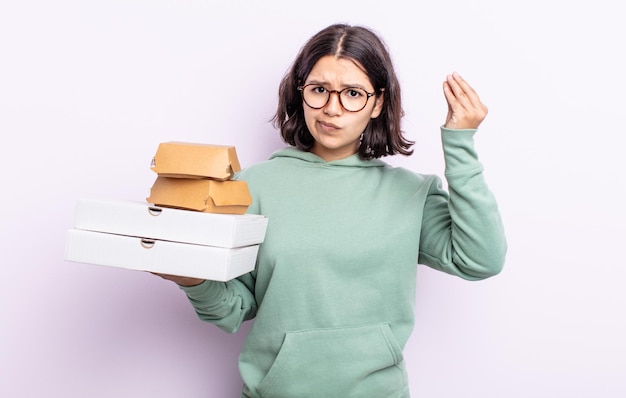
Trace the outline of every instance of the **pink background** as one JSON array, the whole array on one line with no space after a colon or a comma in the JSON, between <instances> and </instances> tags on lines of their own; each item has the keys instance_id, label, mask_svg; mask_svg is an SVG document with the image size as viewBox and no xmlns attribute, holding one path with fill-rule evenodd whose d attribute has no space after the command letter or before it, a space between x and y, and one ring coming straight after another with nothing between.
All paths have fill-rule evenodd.
<instances>
[{"instance_id":1,"label":"pink background","mask_svg":"<svg viewBox=\"0 0 626 398\"><path fill-rule=\"evenodd\" d=\"M476 139L489 183L499 200L510 244L507 266L499 277L473 284L419 267L416 303L417 325L405 353L415 397L626 397L625 261L620 255L624 244L624 103L626 65L621 50L626 32L615 2L600 0L592 3L531 0L513 5L493 0L477 2L451 0L425 5L403 1L232 2L128 0L99 2L26 0L0 3L0 91L1 171L0 261L3 271L0 293L0 397L236 397L241 386L235 362L249 325L232 336L198 320L183 294L175 285L143 272L64 262L65 231L72 227L75 201L80 197L144 200L156 176L148 168L159 142L173 140L235 145L243 167L261 160L283 145L268 121L275 109L277 84L304 41L323 26L340 21L368 25L379 31L389 44L404 90L407 133L417 142L415 156L388 161L419 172L443 174L438 128L447 112L440 87L446 74L457 70L473 84L491 111Z\"/></svg>"}]
</instances>

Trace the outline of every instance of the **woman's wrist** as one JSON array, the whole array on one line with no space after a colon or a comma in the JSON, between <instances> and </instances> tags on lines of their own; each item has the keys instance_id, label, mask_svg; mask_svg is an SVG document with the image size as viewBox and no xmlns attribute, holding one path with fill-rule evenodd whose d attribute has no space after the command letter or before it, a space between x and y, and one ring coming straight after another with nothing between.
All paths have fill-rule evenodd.
<instances>
[{"instance_id":1,"label":"woman's wrist","mask_svg":"<svg viewBox=\"0 0 626 398\"><path fill-rule=\"evenodd\" d=\"M201 284L206 280L202 279L185 277L175 281L179 286L186 287L191 287L196 286Z\"/></svg>"}]
</instances>

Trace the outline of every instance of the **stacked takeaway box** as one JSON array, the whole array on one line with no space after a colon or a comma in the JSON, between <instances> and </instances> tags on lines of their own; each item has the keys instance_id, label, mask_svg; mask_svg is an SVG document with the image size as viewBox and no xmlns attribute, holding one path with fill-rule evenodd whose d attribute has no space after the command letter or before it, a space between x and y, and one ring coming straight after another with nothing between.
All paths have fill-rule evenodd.
<instances>
[{"instance_id":1,"label":"stacked takeaway box","mask_svg":"<svg viewBox=\"0 0 626 398\"><path fill-rule=\"evenodd\" d=\"M251 199L246 182L232 180L233 174L240 170L240 165L234 147L173 142L159 144L157 152L152 161L151 168L158 176L152 187L150 196L147 201L156 205L206 212L232 214L243 214L251 203Z\"/></svg>"},{"instance_id":2,"label":"stacked takeaway box","mask_svg":"<svg viewBox=\"0 0 626 398\"><path fill-rule=\"evenodd\" d=\"M268 219L262 215L244 214L252 201L246 182L231 179L240 167L234 147L192 143L166 142L159 145L150 167L157 175L146 202L79 199L76 207L74 228L68 231L65 258L69 261L117 267L220 281L227 281L254 269L260 243L264 240Z\"/></svg>"}]
</instances>

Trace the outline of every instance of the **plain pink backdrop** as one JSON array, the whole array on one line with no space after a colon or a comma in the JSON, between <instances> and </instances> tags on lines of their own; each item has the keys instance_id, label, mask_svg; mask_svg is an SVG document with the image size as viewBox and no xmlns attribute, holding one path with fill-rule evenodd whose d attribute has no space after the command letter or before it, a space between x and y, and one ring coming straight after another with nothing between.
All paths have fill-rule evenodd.
<instances>
[{"instance_id":1,"label":"plain pink backdrop","mask_svg":"<svg viewBox=\"0 0 626 398\"><path fill-rule=\"evenodd\" d=\"M65 231L72 227L75 201L80 197L144 200L155 178L148 165L159 143L170 140L235 145L243 167L262 160L283 144L268 121L275 109L277 84L306 38L333 21L367 25L380 32L389 45L404 89L406 131L417 143L413 157L387 159L390 163L424 173L443 174L439 129L446 111L440 85L447 73L457 70L475 87L491 111L475 142L488 180L499 201L511 245L504 273L488 281L469 283L419 266L415 330L405 350L414 397L621 397L626 395L624 259L620 256L624 238L623 122L626 64L619 51L626 31L613 2L602 0L593 3L529 1L513 5L490 0L471 2L450 0L427 4L398 1L235 2L136 0L98 2L26 0L0 3L0 182L0 265L4 268L0 296L0 395L7 397L237 397L240 389L237 356L250 324L232 336L198 320L178 287L147 273L64 262Z\"/></svg>"}]
</instances>

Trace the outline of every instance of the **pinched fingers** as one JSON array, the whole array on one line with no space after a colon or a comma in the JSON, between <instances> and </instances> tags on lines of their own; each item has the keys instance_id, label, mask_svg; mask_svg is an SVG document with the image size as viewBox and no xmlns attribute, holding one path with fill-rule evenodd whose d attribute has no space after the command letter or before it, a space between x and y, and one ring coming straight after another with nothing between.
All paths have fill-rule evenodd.
<instances>
[{"instance_id":1,"label":"pinched fingers","mask_svg":"<svg viewBox=\"0 0 626 398\"><path fill-rule=\"evenodd\" d=\"M446 120L445 127L456 129L477 128L486 116L488 111L486 106L482 103L477 93L457 72L447 76L443 84L444 93L448 106L448 114Z\"/></svg>"},{"instance_id":2,"label":"pinched fingers","mask_svg":"<svg viewBox=\"0 0 626 398\"><path fill-rule=\"evenodd\" d=\"M465 103L469 102L474 106L480 103L480 99L475 91L458 73L455 72L445 78L447 82L455 96L460 102Z\"/></svg>"}]
</instances>

